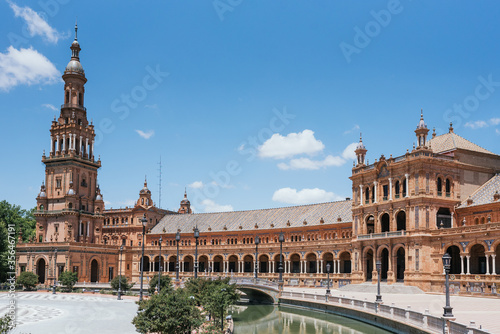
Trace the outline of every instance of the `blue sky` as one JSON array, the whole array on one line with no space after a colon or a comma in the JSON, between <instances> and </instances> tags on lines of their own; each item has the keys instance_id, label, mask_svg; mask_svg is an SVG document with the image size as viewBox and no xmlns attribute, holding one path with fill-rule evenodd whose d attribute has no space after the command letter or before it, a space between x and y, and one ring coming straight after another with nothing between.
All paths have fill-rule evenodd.
<instances>
[{"instance_id":1,"label":"blue sky","mask_svg":"<svg viewBox=\"0 0 500 334\"><path fill-rule=\"evenodd\" d=\"M0 167L0 198L27 208L33 207L44 176L41 152L49 149L49 127L63 100L62 73L70 58L69 47L74 37L74 22L78 16L78 39L82 48L80 58L87 77L85 105L98 133L95 151L103 160L98 179L108 208L129 206L137 198L146 174L154 200L158 201L158 161L162 160L162 207L177 210L185 188L196 212L255 209L336 200L351 196L352 144L358 141L361 131L371 163L382 154L397 156L412 148L422 107L427 125L441 134L448 131L449 122L453 121L456 133L495 153L500 153L500 23L500 3L492 1L377 1L363 2L341 1L268 1L260 0L172 1L74 1L68 0L0 1L0 117L3 158Z\"/></svg>"}]
</instances>

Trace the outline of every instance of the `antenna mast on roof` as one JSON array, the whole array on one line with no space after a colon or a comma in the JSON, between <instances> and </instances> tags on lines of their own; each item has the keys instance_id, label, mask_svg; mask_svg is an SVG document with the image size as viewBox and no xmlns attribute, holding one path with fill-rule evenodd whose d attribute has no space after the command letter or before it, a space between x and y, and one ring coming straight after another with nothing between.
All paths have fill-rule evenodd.
<instances>
[{"instance_id":1,"label":"antenna mast on roof","mask_svg":"<svg viewBox=\"0 0 500 334\"><path fill-rule=\"evenodd\" d=\"M162 209L161 204L162 184L162 169L161 158L161 154L160 156L160 160L158 164L159 164L159 191L158 208Z\"/></svg>"}]
</instances>

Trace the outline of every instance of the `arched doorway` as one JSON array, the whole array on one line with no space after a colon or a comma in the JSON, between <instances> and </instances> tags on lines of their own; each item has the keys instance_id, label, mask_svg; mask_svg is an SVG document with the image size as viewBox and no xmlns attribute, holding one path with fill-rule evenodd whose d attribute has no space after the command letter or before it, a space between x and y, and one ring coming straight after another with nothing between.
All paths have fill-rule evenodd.
<instances>
[{"instance_id":1,"label":"arched doorway","mask_svg":"<svg viewBox=\"0 0 500 334\"><path fill-rule=\"evenodd\" d=\"M381 253L380 255L381 261L381 280L382 280L386 281L388 276L389 260L389 252L387 248L384 248Z\"/></svg>"},{"instance_id":2,"label":"arched doorway","mask_svg":"<svg viewBox=\"0 0 500 334\"><path fill-rule=\"evenodd\" d=\"M300 263L300 257L298 254L294 254L290 256L291 266L291 273L300 273L301 266Z\"/></svg>"},{"instance_id":3,"label":"arched doorway","mask_svg":"<svg viewBox=\"0 0 500 334\"><path fill-rule=\"evenodd\" d=\"M148 256L144 256L142 259L142 265L141 265L143 269L144 272L149 272L150 270L150 260Z\"/></svg>"},{"instance_id":4,"label":"arched doorway","mask_svg":"<svg viewBox=\"0 0 500 334\"><path fill-rule=\"evenodd\" d=\"M168 270L171 272L176 272L176 268L177 258L176 256L171 256L169 259Z\"/></svg>"},{"instance_id":5,"label":"arched doorway","mask_svg":"<svg viewBox=\"0 0 500 334\"><path fill-rule=\"evenodd\" d=\"M41 258L40 258L37 263L37 268L36 272L38 276L38 281L40 284L44 284L45 282L46 276L45 278L46 268L46 264L45 259Z\"/></svg>"},{"instance_id":6,"label":"arched doorway","mask_svg":"<svg viewBox=\"0 0 500 334\"><path fill-rule=\"evenodd\" d=\"M446 208L439 208L439 209L436 216L436 220L437 228L451 228L452 226L451 218L452 218L451 214L450 209Z\"/></svg>"},{"instance_id":7,"label":"arched doorway","mask_svg":"<svg viewBox=\"0 0 500 334\"><path fill-rule=\"evenodd\" d=\"M339 266L341 267L338 270L339 273L351 273L351 254L348 252L342 252L339 257L340 262Z\"/></svg>"},{"instance_id":8,"label":"arched doorway","mask_svg":"<svg viewBox=\"0 0 500 334\"><path fill-rule=\"evenodd\" d=\"M98 282L99 278L98 267L98 263L96 259L95 259L91 261L91 270L90 281L93 282Z\"/></svg>"},{"instance_id":9,"label":"arched doorway","mask_svg":"<svg viewBox=\"0 0 500 334\"><path fill-rule=\"evenodd\" d=\"M237 265L238 261L238 257L234 255L230 255L228 260L229 262L229 272L232 273L238 272Z\"/></svg>"},{"instance_id":10,"label":"arched doorway","mask_svg":"<svg viewBox=\"0 0 500 334\"><path fill-rule=\"evenodd\" d=\"M485 274L486 272L486 264L485 249L483 245L477 244L471 248L470 253L470 273L473 274Z\"/></svg>"},{"instance_id":11,"label":"arched doorway","mask_svg":"<svg viewBox=\"0 0 500 334\"><path fill-rule=\"evenodd\" d=\"M460 249L456 246L452 246L448 247L446 252L451 256L451 263L450 274L460 274L461 272L461 265L460 260L461 262L460 255Z\"/></svg>"},{"instance_id":12,"label":"arched doorway","mask_svg":"<svg viewBox=\"0 0 500 334\"><path fill-rule=\"evenodd\" d=\"M403 247L401 247L397 250L396 257L396 265L397 263L396 270L396 280L399 281L404 281L405 261L405 251Z\"/></svg>"},{"instance_id":13,"label":"arched doorway","mask_svg":"<svg viewBox=\"0 0 500 334\"><path fill-rule=\"evenodd\" d=\"M186 272L194 272L194 260L192 256L188 255L183 258L183 271Z\"/></svg>"},{"instance_id":14,"label":"arched doorway","mask_svg":"<svg viewBox=\"0 0 500 334\"><path fill-rule=\"evenodd\" d=\"M374 258L373 254L373 250L369 249L366 253L365 258L365 273L366 281L370 281L372 280L373 262L373 258Z\"/></svg>"},{"instance_id":15,"label":"arched doorway","mask_svg":"<svg viewBox=\"0 0 500 334\"><path fill-rule=\"evenodd\" d=\"M204 255L199 257L199 262L198 264L199 268L199 272L203 272L208 271L208 257Z\"/></svg>"},{"instance_id":16,"label":"arched doorway","mask_svg":"<svg viewBox=\"0 0 500 334\"><path fill-rule=\"evenodd\" d=\"M253 269L253 257L250 255L246 255L244 258L244 271L245 273L249 273L253 272L252 267Z\"/></svg>"},{"instance_id":17,"label":"arched doorway","mask_svg":"<svg viewBox=\"0 0 500 334\"><path fill-rule=\"evenodd\" d=\"M398 231L402 230L406 230L406 215L405 211L399 211L396 218L397 224L397 229Z\"/></svg>"},{"instance_id":18,"label":"arched doorway","mask_svg":"<svg viewBox=\"0 0 500 334\"><path fill-rule=\"evenodd\" d=\"M317 266L316 265L317 263L316 259L317 259L315 254L312 253L307 255L306 260L307 265L305 273L316 273Z\"/></svg>"},{"instance_id":19,"label":"arched doorway","mask_svg":"<svg viewBox=\"0 0 500 334\"><path fill-rule=\"evenodd\" d=\"M382 215L381 220L381 231L382 233L391 231L390 230L390 219L389 214L386 213Z\"/></svg>"},{"instance_id":20,"label":"arched doorway","mask_svg":"<svg viewBox=\"0 0 500 334\"><path fill-rule=\"evenodd\" d=\"M259 272L262 273L267 273L269 272L269 268L268 263L269 265L269 259L267 255L261 255L259 258Z\"/></svg>"},{"instance_id":21,"label":"arched doorway","mask_svg":"<svg viewBox=\"0 0 500 334\"><path fill-rule=\"evenodd\" d=\"M223 262L223 257L219 255L218 255L214 257L213 261L214 269L213 267L213 272L222 272L224 271Z\"/></svg>"},{"instance_id":22,"label":"arched doorway","mask_svg":"<svg viewBox=\"0 0 500 334\"><path fill-rule=\"evenodd\" d=\"M367 234L371 234L375 232L374 223L374 217L375 216L371 215L366 219L366 228Z\"/></svg>"}]
</instances>

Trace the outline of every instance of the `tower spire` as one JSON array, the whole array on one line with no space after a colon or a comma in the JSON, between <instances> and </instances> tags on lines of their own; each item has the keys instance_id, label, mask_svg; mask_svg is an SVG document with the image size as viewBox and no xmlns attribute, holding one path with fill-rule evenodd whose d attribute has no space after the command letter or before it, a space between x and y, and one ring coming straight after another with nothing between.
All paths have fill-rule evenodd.
<instances>
[{"instance_id":1,"label":"tower spire","mask_svg":"<svg viewBox=\"0 0 500 334\"><path fill-rule=\"evenodd\" d=\"M77 41L77 32L78 28L77 23L77 18L75 21L75 41Z\"/></svg>"},{"instance_id":2,"label":"tower spire","mask_svg":"<svg viewBox=\"0 0 500 334\"><path fill-rule=\"evenodd\" d=\"M423 115L423 109L421 109L421 117L418 125L415 131L415 133L417 137L417 141L418 145L417 144L417 149L421 148L426 147L427 141L427 135L429 131L426 124L425 123Z\"/></svg>"}]
</instances>

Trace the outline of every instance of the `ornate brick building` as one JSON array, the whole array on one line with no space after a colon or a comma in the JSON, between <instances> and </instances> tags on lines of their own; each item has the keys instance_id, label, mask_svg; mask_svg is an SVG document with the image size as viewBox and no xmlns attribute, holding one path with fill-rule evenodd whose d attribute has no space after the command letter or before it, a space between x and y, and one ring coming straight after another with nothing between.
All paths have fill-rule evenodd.
<instances>
[{"instance_id":1,"label":"ornate brick building","mask_svg":"<svg viewBox=\"0 0 500 334\"><path fill-rule=\"evenodd\" d=\"M155 207L146 181L133 208L104 210L103 198L97 182L97 175L101 162L94 157L94 127L88 121L84 101L84 86L87 80L79 59L80 47L75 35L71 60L64 73L64 99L59 118L51 123L50 155L41 157L46 167L46 176L37 199L37 237L29 243L17 245L18 272L29 270L38 274L40 283L52 283L64 269L78 272L79 281L107 282L118 273L120 260L123 274L135 282L139 281L141 262L145 272L146 281L161 269L166 274L175 277L178 264L180 279L192 278L196 267L201 276L254 276L255 272L261 277L277 280L281 245L283 252L283 274L285 285L317 286L326 284L328 266L333 287L376 280L375 261L380 260L382 265L381 278L391 284L398 282L418 286L427 291L441 291L444 279L441 258L446 251L452 256L452 286L454 291L496 293L499 277L497 273L500 263L500 156L476 145L454 133L451 124L448 133L438 136L434 133L428 138L429 131L422 115L415 131L417 145L410 151L396 157L383 155L369 165L366 158L368 151L361 139L356 149L357 160L352 170L352 200L270 209L220 213L193 214L186 192L176 213ZM141 255L143 228L146 232L144 259ZM195 227L200 231L200 238L194 239ZM124 249L123 256L118 256L121 245ZM282 232L284 239L283 244L278 240ZM198 241L198 258L194 256ZM160 258L160 237L162 249Z\"/></svg>"}]
</instances>

